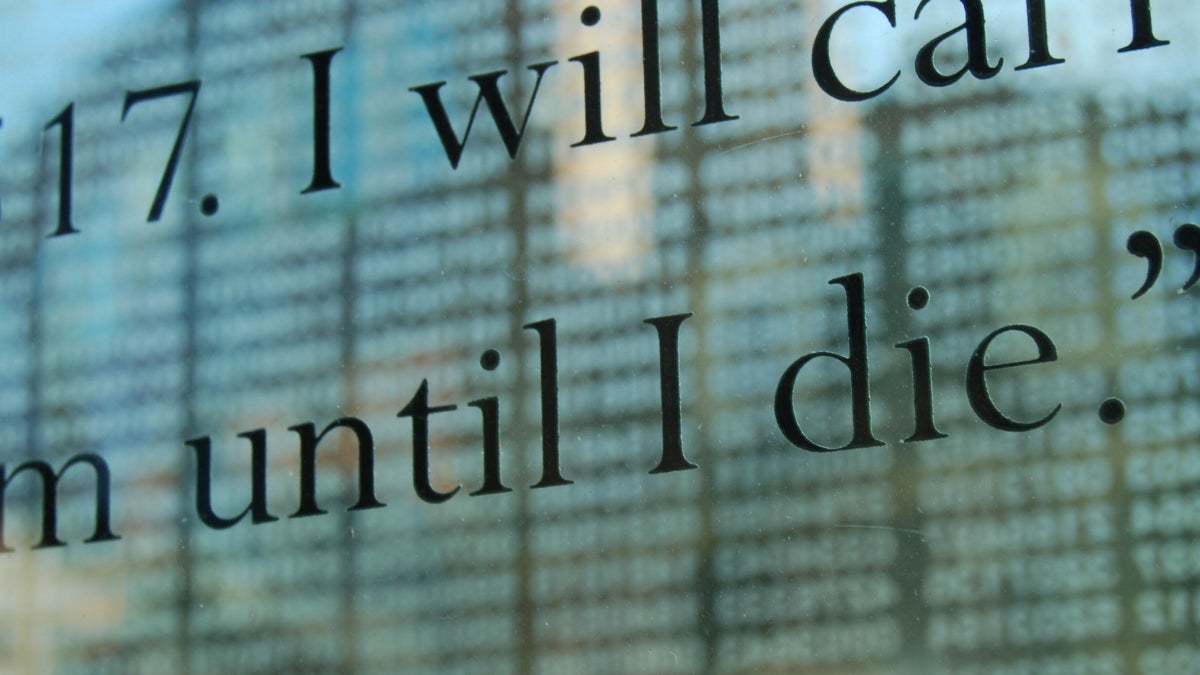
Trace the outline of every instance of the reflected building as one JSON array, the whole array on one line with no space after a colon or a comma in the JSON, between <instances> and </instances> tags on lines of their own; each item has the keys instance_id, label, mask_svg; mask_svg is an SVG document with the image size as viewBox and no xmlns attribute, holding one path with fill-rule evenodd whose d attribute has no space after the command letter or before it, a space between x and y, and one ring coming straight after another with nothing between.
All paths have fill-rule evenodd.
<instances>
[{"instance_id":1,"label":"reflected building","mask_svg":"<svg viewBox=\"0 0 1200 675\"><path fill-rule=\"evenodd\" d=\"M115 38L74 104L73 236L47 238L59 216L62 128L27 128L30 151L6 158L0 252L0 413L5 464L97 452L112 468L116 543L85 545L95 496L85 472L66 474L59 489L61 549L29 551L41 528L37 481L16 479L7 487L4 575L14 587L0 599L0 666L22 672L631 672L1010 673L1187 672L1195 651L1194 493L1197 320L1189 298L1175 293L1192 265L1169 250L1162 282L1133 302L1145 265L1123 251L1129 233L1148 229L1166 243L1196 207L1194 98L1188 87L1045 90L1016 78L937 89L906 87L863 106L834 102L810 80L806 49L835 3L722 4L719 27L727 122L697 125L706 108L701 3L659 3L662 133L638 135L646 110L638 3L604 6L594 27L578 20L585 3L273 1L174 4ZM772 404L782 373L810 352L847 353L847 288L828 282L855 273L864 279L874 447L820 454L794 448L780 432ZM1026 434L1000 431L980 421L963 384L967 362L993 330L1032 325L1057 344L1056 362L988 375L992 400L1014 420L1051 422ZM801 371L790 403L814 443L836 448L853 435L851 378L845 363L817 357ZM484 103L454 170L415 86L447 80L439 92L460 140L479 89L467 76L494 71L523 138L513 161ZM650 474L664 451L660 337L646 319L686 314L679 333L683 454L699 469ZM137 105L120 121L124 94L199 78L203 85L162 219L145 221L188 100L179 95ZM233 520L251 501L255 438L265 447L264 521L214 530L196 516L197 439L211 441L214 513ZM378 508L359 508L364 437L336 427L320 440L312 498L325 515L301 507L301 424L318 430L349 416L370 428ZM302 195L313 168L313 53L344 46L330 62L331 172L342 187ZM949 437L912 442L918 339L928 338L936 427ZM586 66L572 57L595 52L602 67L604 143L585 144ZM482 494L488 405L497 412L503 494ZM998 335L989 359L1030 360L1028 332ZM414 468L414 414L427 395L428 467ZM547 423L547 352L556 356L557 444ZM1120 425L1097 420L1100 401L1120 395L1130 406ZM557 445L563 481L546 480L546 445ZM538 75L526 66L553 60L525 117ZM838 58L894 58L891 47Z\"/></svg>"}]
</instances>

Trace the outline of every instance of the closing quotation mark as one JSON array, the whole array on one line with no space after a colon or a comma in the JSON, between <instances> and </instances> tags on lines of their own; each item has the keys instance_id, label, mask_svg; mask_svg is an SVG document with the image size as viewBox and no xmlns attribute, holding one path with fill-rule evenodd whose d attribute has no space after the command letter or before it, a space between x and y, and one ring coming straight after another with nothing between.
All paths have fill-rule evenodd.
<instances>
[{"instance_id":1,"label":"closing quotation mark","mask_svg":"<svg viewBox=\"0 0 1200 675\"><path fill-rule=\"evenodd\" d=\"M1138 299L1155 285L1162 270L1164 253L1161 243L1154 234L1144 230L1140 230L1130 235L1127 241L1127 250L1132 254L1147 261L1147 276L1142 286L1132 295L1132 299ZM1195 262L1192 274L1179 292L1186 292L1200 281L1200 227L1189 223L1180 226L1175 232L1173 238L1174 245L1181 250L1192 252L1195 257Z\"/></svg>"}]
</instances>

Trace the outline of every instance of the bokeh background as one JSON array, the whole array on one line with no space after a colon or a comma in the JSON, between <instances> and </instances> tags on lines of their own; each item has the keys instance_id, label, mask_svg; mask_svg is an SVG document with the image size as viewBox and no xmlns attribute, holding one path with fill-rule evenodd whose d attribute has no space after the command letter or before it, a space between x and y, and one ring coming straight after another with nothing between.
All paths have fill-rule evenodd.
<instances>
[{"instance_id":1,"label":"bokeh background","mask_svg":"<svg viewBox=\"0 0 1200 675\"><path fill-rule=\"evenodd\" d=\"M899 0L897 29L866 9L839 23L834 58L848 82L868 88L901 71L897 86L867 104L835 102L813 82L809 52L818 26L843 2L722 0L720 16L726 110L739 120L693 128L704 109L699 2L660 2L664 119L678 130L643 138L640 8L634 0L606 0L598 26L580 25L584 3L555 0L260 0L200 2L51 3L0 9L0 464L42 459L57 467L77 453L100 453L112 466L115 542L92 544L93 479L75 468L59 484L61 548L38 550L42 493L31 474L12 479L4 501L6 552L0 556L0 671L67 673L354 672L555 673L1179 673L1200 671L1200 350L1197 293L1177 294L1195 261L1170 243L1177 226L1200 217L1200 79L1191 50L1200 14L1185 0L1154 0L1155 33L1172 45L1118 55L1130 39L1129 3L1048 1L1051 50L1065 64L1018 72L1028 53L1024 6L987 2L989 56L1006 61L996 78L930 89L912 71L920 45L961 23L960 3ZM795 359L818 350L846 351L845 294L827 281L854 272L865 275L874 426L885 447L816 455L790 446L776 427L771 405L780 376ZM1021 420L1063 409L1044 429L1018 435L991 429L972 414L963 385L966 363L983 337L1005 324L1033 324L1056 342L1058 362L990 375L994 399ZM446 80L442 94L460 135L477 90L466 77L503 68L502 90L519 120L534 80L526 65L558 59L545 77L515 161L481 109L459 168L451 170L414 86ZM297 424L324 425L352 414L374 432L379 509L356 512L356 439L336 430L321 444L317 497L327 516L287 519L299 506ZM195 459L185 440L212 438L216 511L235 516L249 500L250 443L236 434L259 429L268 434L268 506L279 521L212 532L194 515ZM651 475L662 448L656 335L644 318L692 312L680 333L684 450L699 470ZM840 446L850 435L848 371L827 358L804 368L793 401L802 424L821 443ZM526 323L557 320L562 469L573 485L530 491L541 474L538 338ZM339 47L331 69L331 167L342 188L301 196L312 174L312 66L299 55ZM121 122L124 93L194 79L204 82L163 219L145 220L187 102L182 97L140 104ZM442 506L422 503L411 488L411 421L395 416L427 379L431 404L460 406L430 419L433 485L463 490ZM909 353L893 345L920 337L930 340L939 441L913 444ZM513 493L468 497L482 483L480 413L468 401L499 397L503 478ZM572 149L583 134L582 69L568 57L601 51L604 129L616 142ZM74 102L73 222L81 233L56 238L61 128L45 126ZM1167 248L1162 281L1134 302L1146 265L1124 250L1132 231L1153 231ZM1129 404L1121 424L1103 425L1096 410L1110 396ZM999 340L994 358L1031 358L1027 339ZM955 37L938 53L946 71L958 68L966 45ZM904 299L919 284L931 291L929 307L913 312ZM479 367L480 353L494 347L503 359L494 373ZM217 215L200 213L206 194L221 198Z\"/></svg>"}]
</instances>

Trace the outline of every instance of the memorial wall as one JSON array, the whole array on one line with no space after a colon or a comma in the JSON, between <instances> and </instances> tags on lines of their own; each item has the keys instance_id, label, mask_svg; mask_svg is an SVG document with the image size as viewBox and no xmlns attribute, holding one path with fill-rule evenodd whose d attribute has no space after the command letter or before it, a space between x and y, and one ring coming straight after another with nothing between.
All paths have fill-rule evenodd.
<instances>
[{"instance_id":1,"label":"memorial wall","mask_svg":"<svg viewBox=\"0 0 1200 675\"><path fill-rule=\"evenodd\" d=\"M1185 0L880 0L235 0L142 2L0 9L0 237L0 671L27 673L487 673L1180 674L1200 669L1200 287L1200 72L1194 53L1200 10Z\"/></svg>"}]
</instances>

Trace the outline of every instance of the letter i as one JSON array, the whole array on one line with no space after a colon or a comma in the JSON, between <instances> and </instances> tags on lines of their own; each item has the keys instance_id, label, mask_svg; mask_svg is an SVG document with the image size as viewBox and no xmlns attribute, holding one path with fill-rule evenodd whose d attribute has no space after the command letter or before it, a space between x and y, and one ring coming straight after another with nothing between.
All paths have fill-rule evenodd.
<instances>
[{"instance_id":1,"label":"letter i","mask_svg":"<svg viewBox=\"0 0 1200 675\"><path fill-rule=\"evenodd\" d=\"M911 353L913 398L915 421L915 432L902 442L908 443L933 440L949 437L937 429L934 422L934 409L932 397L932 375L929 340L927 336L895 345L895 347L907 350ZM921 286L909 291L908 304L915 311L919 311L928 305L929 291Z\"/></svg>"},{"instance_id":2,"label":"letter i","mask_svg":"<svg viewBox=\"0 0 1200 675\"><path fill-rule=\"evenodd\" d=\"M583 67L584 76L585 137L570 147L577 147L617 140L605 134L602 128L601 89L600 72L600 52L594 51L568 59L572 62L578 62ZM595 26L600 20L602 14L596 6L587 6L581 14L581 24L590 27Z\"/></svg>"},{"instance_id":3,"label":"letter i","mask_svg":"<svg viewBox=\"0 0 1200 675\"><path fill-rule=\"evenodd\" d=\"M512 490L502 484L500 476L500 446L499 401L498 397L488 397L469 402L468 406L480 409L482 414L484 481L483 486L469 495L474 496L511 492ZM500 365L501 358L499 352L490 348L481 355L480 364L484 370L493 371Z\"/></svg>"}]
</instances>

